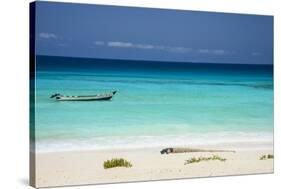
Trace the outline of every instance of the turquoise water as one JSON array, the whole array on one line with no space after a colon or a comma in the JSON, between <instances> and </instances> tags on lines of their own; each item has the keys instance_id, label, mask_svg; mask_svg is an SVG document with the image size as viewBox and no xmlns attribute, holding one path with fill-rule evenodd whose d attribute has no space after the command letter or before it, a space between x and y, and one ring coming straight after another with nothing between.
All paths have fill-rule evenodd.
<instances>
[{"instance_id":1,"label":"turquoise water","mask_svg":"<svg viewBox=\"0 0 281 189\"><path fill-rule=\"evenodd\" d=\"M109 64L96 63L94 67L80 59L74 59L81 64L74 65L69 63L70 59L53 59L46 57L37 60L36 85L36 112L35 116L36 128L36 151L47 151L82 150L88 149L161 147L185 145L218 144L230 142L273 142L273 82L272 67L264 66L248 66L238 65L234 68L220 65L203 64L194 68L193 64L180 65L171 63L159 63L154 67L147 64L138 67L128 61ZM58 92L62 94L74 95L93 94L110 91L115 89L119 92L109 101L73 102L58 102L49 98L51 94ZM59 65L67 64L67 67L59 67L48 62L64 62Z\"/></svg>"}]
</instances>

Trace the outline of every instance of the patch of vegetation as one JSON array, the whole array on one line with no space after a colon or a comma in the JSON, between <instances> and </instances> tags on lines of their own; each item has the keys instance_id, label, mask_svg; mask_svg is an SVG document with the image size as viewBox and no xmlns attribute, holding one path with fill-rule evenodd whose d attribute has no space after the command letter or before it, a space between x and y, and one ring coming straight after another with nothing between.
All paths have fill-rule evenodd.
<instances>
[{"instance_id":1,"label":"patch of vegetation","mask_svg":"<svg viewBox=\"0 0 281 189\"><path fill-rule=\"evenodd\" d=\"M208 161L213 160L224 161L222 162L226 161L226 159L221 157L217 155L214 155L210 157L202 157L196 158L194 157L189 159L185 161L185 165L188 164L194 163L198 163L204 161Z\"/></svg>"},{"instance_id":2,"label":"patch of vegetation","mask_svg":"<svg viewBox=\"0 0 281 189\"><path fill-rule=\"evenodd\" d=\"M263 155L260 157L260 161L261 160L274 159L274 155L270 154L266 154L268 155Z\"/></svg>"},{"instance_id":3,"label":"patch of vegetation","mask_svg":"<svg viewBox=\"0 0 281 189\"><path fill-rule=\"evenodd\" d=\"M132 164L128 161L122 158L116 158L114 159L113 159L105 161L104 162L103 167L104 165L104 169L112 168L117 167L128 167L126 168L132 167Z\"/></svg>"}]
</instances>

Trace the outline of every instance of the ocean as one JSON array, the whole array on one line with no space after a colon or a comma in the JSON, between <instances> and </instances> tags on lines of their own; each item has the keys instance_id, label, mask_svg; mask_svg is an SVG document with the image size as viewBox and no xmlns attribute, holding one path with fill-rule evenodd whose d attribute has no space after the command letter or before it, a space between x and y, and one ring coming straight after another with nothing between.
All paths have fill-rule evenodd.
<instances>
[{"instance_id":1,"label":"ocean","mask_svg":"<svg viewBox=\"0 0 281 189\"><path fill-rule=\"evenodd\" d=\"M209 144L246 143L273 142L273 65L256 65L200 63L161 62L100 59L75 58L42 56L36 56L36 68L35 135L37 152L45 152L79 150L119 149L203 145ZM117 89L117 93L110 101L64 102L58 102L50 98L51 94L58 93L66 95L87 95L110 92Z\"/></svg>"}]
</instances>

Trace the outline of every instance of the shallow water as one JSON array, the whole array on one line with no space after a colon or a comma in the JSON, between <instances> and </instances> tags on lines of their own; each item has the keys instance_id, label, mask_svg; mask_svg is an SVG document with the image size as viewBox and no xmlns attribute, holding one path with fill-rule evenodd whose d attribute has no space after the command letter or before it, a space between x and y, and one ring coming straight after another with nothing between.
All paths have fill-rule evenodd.
<instances>
[{"instance_id":1,"label":"shallow water","mask_svg":"<svg viewBox=\"0 0 281 189\"><path fill-rule=\"evenodd\" d=\"M143 62L84 59L49 57L37 56L36 89L36 115L35 119L36 125L36 151L54 151L117 148L154 147L158 146L211 144L231 142L267 142L273 140L273 67L258 65L238 65L160 62ZM57 102L49 98L51 94L58 92L67 95L81 95L101 93L112 91L114 88L119 92L109 101L71 102Z\"/></svg>"}]
</instances>

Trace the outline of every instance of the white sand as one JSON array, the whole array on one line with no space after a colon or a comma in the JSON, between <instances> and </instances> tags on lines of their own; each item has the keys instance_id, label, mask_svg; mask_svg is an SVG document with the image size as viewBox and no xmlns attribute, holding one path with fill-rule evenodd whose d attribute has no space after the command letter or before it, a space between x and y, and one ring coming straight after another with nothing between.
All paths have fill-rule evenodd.
<instances>
[{"instance_id":1,"label":"white sand","mask_svg":"<svg viewBox=\"0 0 281 189\"><path fill-rule=\"evenodd\" d=\"M107 150L75 152L66 152L40 153L36 154L36 186L41 187L67 185L94 184L152 180L183 178L217 176L246 174L273 173L273 160L259 160L260 156L264 154L273 154L273 150L245 150L234 153L225 152L215 153L204 152L161 155L160 152L161 148L156 149L115 150ZM103 162L112 158L124 158L132 163L133 167L129 168L119 168L103 169ZM215 161L202 162L184 165L185 160L194 157L208 157L214 154L227 159L225 162Z\"/></svg>"}]
</instances>

